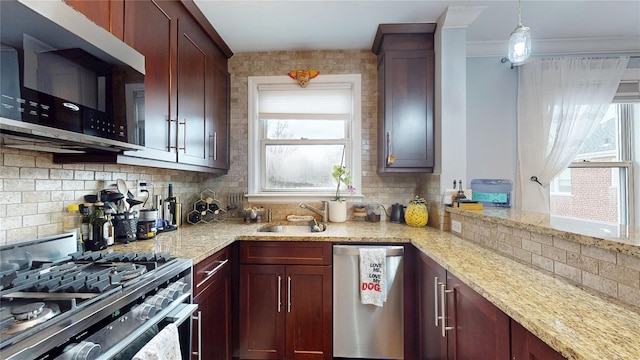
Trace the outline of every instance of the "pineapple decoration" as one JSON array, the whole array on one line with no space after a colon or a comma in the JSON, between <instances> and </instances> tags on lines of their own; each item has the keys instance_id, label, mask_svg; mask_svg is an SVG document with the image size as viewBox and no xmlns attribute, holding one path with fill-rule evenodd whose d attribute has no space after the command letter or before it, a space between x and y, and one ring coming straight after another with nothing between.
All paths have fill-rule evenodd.
<instances>
[{"instance_id":1,"label":"pineapple decoration","mask_svg":"<svg viewBox=\"0 0 640 360\"><path fill-rule=\"evenodd\" d=\"M420 197L416 195L414 199L410 201L406 209L405 214L405 223L410 226L415 227L423 227L427 224L428 220L428 214L427 207L425 199Z\"/></svg>"}]
</instances>

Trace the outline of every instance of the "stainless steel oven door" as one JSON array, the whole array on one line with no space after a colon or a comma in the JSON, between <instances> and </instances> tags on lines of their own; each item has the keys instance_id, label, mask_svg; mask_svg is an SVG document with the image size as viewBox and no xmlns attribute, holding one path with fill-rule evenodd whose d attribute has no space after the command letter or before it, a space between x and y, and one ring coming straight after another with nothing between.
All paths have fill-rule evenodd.
<instances>
[{"instance_id":1,"label":"stainless steel oven door","mask_svg":"<svg viewBox=\"0 0 640 360\"><path fill-rule=\"evenodd\" d=\"M199 305L181 302L171 307L167 308L144 320L148 314L146 304L142 304L96 332L79 343L68 346L63 354L56 358L56 360L78 359L97 359L101 360L118 359L129 359L134 355L164 327L169 323L174 323L178 328L181 352L183 359L189 359L191 340L191 316L197 309ZM131 331L132 327L136 330Z\"/></svg>"}]
</instances>

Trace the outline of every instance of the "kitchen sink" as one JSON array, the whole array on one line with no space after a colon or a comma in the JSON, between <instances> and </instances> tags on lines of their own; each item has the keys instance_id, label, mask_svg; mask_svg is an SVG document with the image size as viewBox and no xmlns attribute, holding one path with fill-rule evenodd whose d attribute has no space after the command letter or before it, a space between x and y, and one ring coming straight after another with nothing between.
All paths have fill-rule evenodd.
<instances>
[{"instance_id":1,"label":"kitchen sink","mask_svg":"<svg viewBox=\"0 0 640 360\"><path fill-rule=\"evenodd\" d=\"M312 228L308 224L300 225L269 225L259 228L257 232L267 232L280 233L299 234L320 232L326 231L327 226L322 223L318 223L320 231L312 231Z\"/></svg>"}]
</instances>

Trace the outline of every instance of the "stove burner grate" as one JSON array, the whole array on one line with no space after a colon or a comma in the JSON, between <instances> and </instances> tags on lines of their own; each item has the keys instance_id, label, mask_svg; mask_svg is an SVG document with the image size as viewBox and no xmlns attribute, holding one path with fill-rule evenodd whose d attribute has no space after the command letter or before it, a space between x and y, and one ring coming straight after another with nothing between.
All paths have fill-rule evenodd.
<instances>
[{"instance_id":1,"label":"stove burner grate","mask_svg":"<svg viewBox=\"0 0 640 360\"><path fill-rule=\"evenodd\" d=\"M58 305L54 303L50 303L46 304L42 302L37 302L19 306L11 310L11 312L14 316L15 320L11 323L7 323L2 329L2 335L11 335L19 333L45 322L57 315L60 314L60 309ZM38 312L35 316L31 313L27 315L23 313L19 314L15 313L23 310L31 309Z\"/></svg>"}]
</instances>

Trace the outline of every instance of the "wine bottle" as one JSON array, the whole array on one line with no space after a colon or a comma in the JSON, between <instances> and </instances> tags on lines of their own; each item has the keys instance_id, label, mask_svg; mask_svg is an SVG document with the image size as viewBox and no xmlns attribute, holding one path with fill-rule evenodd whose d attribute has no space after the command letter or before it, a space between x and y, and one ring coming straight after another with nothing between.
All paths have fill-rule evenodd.
<instances>
[{"instance_id":1,"label":"wine bottle","mask_svg":"<svg viewBox=\"0 0 640 360\"><path fill-rule=\"evenodd\" d=\"M107 221L104 213L103 202L97 202L94 204L95 210L94 208L92 227L93 227L92 232L93 235L85 245L85 249L94 251L106 249L106 241L104 237L104 225Z\"/></svg>"},{"instance_id":2,"label":"wine bottle","mask_svg":"<svg viewBox=\"0 0 640 360\"><path fill-rule=\"evenodd\" d=\"M165 208L165 219L169 225L177 225L177 216L176 212L177 208L177 200L173 193L173 184L169 182L168 187L168 197L164 200Z\"/></svg>"}]
</instances>

